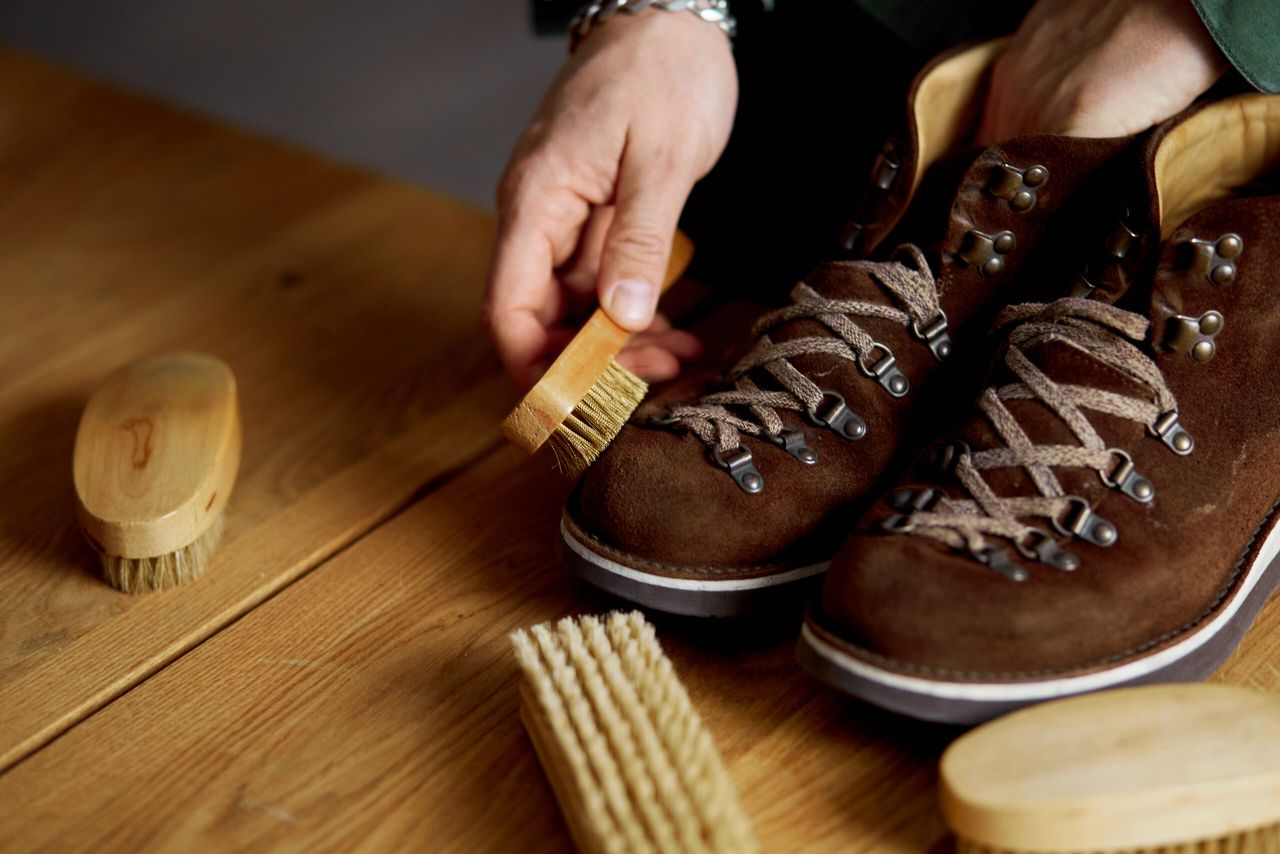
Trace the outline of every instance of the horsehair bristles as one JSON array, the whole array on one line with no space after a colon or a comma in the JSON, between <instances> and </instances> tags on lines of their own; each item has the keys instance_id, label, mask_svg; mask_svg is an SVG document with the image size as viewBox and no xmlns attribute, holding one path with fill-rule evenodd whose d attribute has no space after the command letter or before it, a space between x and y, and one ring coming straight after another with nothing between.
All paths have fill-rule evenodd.
<instances>
[{"instance_id":1,"label":"horsehair bristles","mask_svg":"<svg viewBox=\"0 0 1280 854\"><path fill-rule=\"evenodd\" d=\"M564 618L557 625L561 639L567 644L578 674L587 686L597 713L608 733L611 746L617 756L630 795L644 818L648 837L659 850L673 850L676 846L670 822L661 809L663 804L674 803L680 806L678 792L653 779L640 757L636 745L637 737L645 749L645 759L653 760L652 737L634 730L634 710L627 707L626 693L617 690L618 686L604 675L606 671L617 670L617 659L610 649L588 651L578 624L572 618ZM682 849L697 848L700 842L698 829L692 822L676 816ZM589 626L595 621L583 621Z\"/></svg>"},{"instance_id":2,"label":"horsehair bristles","mask_svg":"<svg viewBox=\"0 0 1280 854\"><path fill-rule=\"evenodd\" d=\"M654 629L639 612L614 613L609 621L619 626L618 636L629 630L632 654L623 657L623 663L632 667L631 679L643 688L641 698L660 731L669 752L687 759L675 763L675 767L703 826L712 830L714 844L719 851L738 846L745 830L745 838L751 839L751 831L731 781L711 738L692 705L686 690L675 674L671 661L663 653Z\"/></svg>"},{"instance_id":3,"label":"horsehair bristles","mask_svg":"<svg viewBox=\"0 0 1280 854\"><path fill-rule=\"evenodd\" d=\"M551 730L563 761L567 763L575 779L590 779L592 774L586 752L580 741L552 677L544 665L537 649L523 629L510 635L527 683L532 689L543 718ZM616 830L599 788L589 785L582 793L581 804L585 819L589 826L602 829L608 838L621 838Z\"/></svg>"},{"instance_id":4,"label":"horsehair bristles","mask_svg":"<svg viewBox=\"0 0 1280 854\"><path fill-rule=\"evenodd\" d=\"M585 748L592 774L588 784L597 786L604 796L604 801L612 817L616 835L607 841L601 850L636 850L637 846L643 846L643 832L639 827L622 783L608 743L598 727L596 718L562 646L558 644L545 623L532 628L540 650L549 663L555 690L565 699L571 722Z\"/></svg>"},{"instance_id":5,"label":"horsehair bristles","mask_svg":"<svg viewBox=\"0 0 1280 854\"><path fill-rule=\"evenodd\" d=\"M226 514L218 513L206 529L195 541L176 551L152 557L131 558L98 551L103 577L115 589L131 594L168 590L190 582L200 577L222 538ZM101 549L90 537L90 542L97 549Z\"/></svg>"},{"instance_id":6,"label":"horsehair bristles","mask_svg":"<svg viewBox=\"0 0 1280 854\"><path fill-rule=\"evenodd\" d=\"M606 687L602 682L595 661L588 656L574 620L565 618L556 624L556 637L572 668L567 674L576 686L581 686L583 699L590 704L590 708L583 707L585 714L593 716L597 732L602 733L597 743L601 751L599 780L610 795L609 799L619 816L621 825L626 832L628 850L638 850L646 846L648 835L637 813L638 804L629 788L626 750L623 741L629 739L625 729L620 729L619 714Z\"/></svg>"},{"instance_id":7,"label":"horsehair bristles","mask_svg":"<svg viewBox=\"0 0 1280 854\"><path fill-rule=\"evenodd\" d=\"M602 663L602 671L612 693L619 698L619 705L626 719L619 721L628 736L626 740L632 751L628 757L628 779L633 788L633 795L641 805L656 846L660 850L677 850L678 844L673 820L662 808L662 804L671 802L674 777L670 764L655 731L643 713L633 685L623 672L619 658L611 646L607 634L598 620L586 620L584 624L592 654ZM679 835L685 847L693 845L696 835L692 831L687 809L679 819ZM655 773L645 773L645 762ZM639 751L634 749L639 741ZM662 779L661 785L654 777Z\"/></svg>"},{"instance_id":8,"label":"horsehair bristles","mask_svg":"<svg viewBox=\"0 0 1280 854\"><path fill-rule=\"evenodd\" d=\"M637 611L544 624L511 635L526 681L523 711L528 728L580 847L588 851L756 851L758 846L723 762L649 625Z\"/></svg>"},{"instance_id":9,"label":"horsehair bristles","mask_svg":"<svg viewBox=\"0 0 1280 854\"><path fill-rule=\"evenodd\" d=\"M649 388L645 382L612 360L605 372L594 382L580 401L547 440L561 472L575 479L581 476L617 435L643 400Z\"/></svg>"}]
</instances>

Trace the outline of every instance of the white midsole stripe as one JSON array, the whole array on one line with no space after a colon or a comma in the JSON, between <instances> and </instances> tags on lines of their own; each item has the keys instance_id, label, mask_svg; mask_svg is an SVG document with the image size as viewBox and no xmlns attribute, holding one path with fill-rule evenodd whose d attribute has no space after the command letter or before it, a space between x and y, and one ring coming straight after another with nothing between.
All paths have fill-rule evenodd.
<instances>
[{"instance_id":1,"label":"white midsole stripe","mask_svg":"<svg viewBox=\"0 0 1280 854\"><path fill-rule=\"evenodd\" d=\"M666 577L636 570L609 559L585 547L570 534L563 519L561 525L562 540L582 559L609 572L647 586L689 591L703 591L726 592L759 589L788 584L825 572L829 566L829 561L798 568L781 573L747 579L701 580Z\"/></svg>"},{"instance_id":2,"label":"white midsole stripe","mask_svg":"<svg viewBox=\"0 0 1280 854\"><path fill-rule=\"evenodd\" d=\"M1154 654L1108 670L1051 680L1014 683L963 683L938 681L901 674L883 669L851 656L817 636L806 624L802 629L802 639L824 657L846 670L870 681L915 694L960 701L989 702L1009 702L1030 701L1100 690L1141 678L1169 666L1198 649L1226 626L1245 602L1267 568L1280 552L1280 526L1273 526L1233 599L1214 619L1181 641Z\"/></svg>"}]
</instances>

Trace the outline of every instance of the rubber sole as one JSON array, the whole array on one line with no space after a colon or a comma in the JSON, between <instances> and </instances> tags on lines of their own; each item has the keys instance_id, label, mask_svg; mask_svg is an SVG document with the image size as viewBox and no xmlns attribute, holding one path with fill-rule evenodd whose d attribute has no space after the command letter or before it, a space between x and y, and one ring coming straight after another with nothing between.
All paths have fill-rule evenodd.
<instances>
[{"instance_id":1,"label":"rubber sole","mask_svg":"<svg viewBox=\"0 0 1280 854\"><path fill-rule=\"evenodd\" d=\"M644 607L673 614L702 617L736 617L749 616L801 604L812 596L814 587L828 568L829 561L757 577L732 579L668 577L627 566L600 553L572 533L562 518L558 545L561 558L579 578L600 589Z\"/></svg>"},{"instance_id":2,"label":"rubber sole","mask_svg":"<svg viewBox=\"0 0 1280 854\"><path fill-rule=\"evenodd\" d=\"M1200 681L1212 674L1234 651L1268 599L1280 585L1280 525L1273 524L1232 596L1212 617L1181 640L1142 657L1100 670L1057 678L1007 682L947 681L906 674L884 668L852 653L810 617L806 618L797 649L798 662L811 674L842 691L889 710L923 720L955 724L975 724L1031 704L1096 691L1140 684Z\"/></svg>"}]
</instances>

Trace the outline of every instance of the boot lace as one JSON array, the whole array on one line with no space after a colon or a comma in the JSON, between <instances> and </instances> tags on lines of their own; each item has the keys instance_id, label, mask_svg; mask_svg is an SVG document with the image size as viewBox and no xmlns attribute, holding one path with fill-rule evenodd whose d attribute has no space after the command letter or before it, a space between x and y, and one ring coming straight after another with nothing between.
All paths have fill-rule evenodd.
<instances>
[{"instance_id":1,"label":"boot lace","mask_svg":"<svg viewBox=\"0 0 1280 854\"><path fill-rule=\"evenodd\" d=\"M1129 452L1109 446L1088 419L1086 412L1103 413L1142 424L1179 455L1190 453L1195 443L1178 422L1176 401L1153 360L1132 343L1145 340L1150 322L1144 317L1094 300L1067 298L1047 305L1031 304L1006 309L997 323L1017 323L1009 337L1003 360L1018 381L984 390L978 404L1004 446L973 452L961 442L938 450L938 462L953 472L967 497L954 498L933 490L905 490L890 497L890 503L907 512L886 519L885 529L931 538L963 551L1014 580L1025 580L1028 572L992 539L1006 539L1025 557L1070 571L1079 567L1079 557L1059 547L1053 532L1032 522L1045 519L1053 530L1107 548L1118 540L1117 526L1097 515L1083 498L1067 494L1053 469L1057 467L1092 467L1106 485L1143 504L1154 499L1154 485L1136 471ZM1026 350L1050 342L1060 342L1114 369L1138 384L1149 396L1139 397L1052 380L1027 357ZM1011 400L1037 400L1056 415L1079 441L1078 445L1035 444L1005 404ZM985 481L984 472L1015 467L1025 469L1039 494L1027 496L1001 496Z\"/></svg>"},{"instance_id":2,"label":"boot lace","mask_svg":"<svg viewBox=\"0 0 1280 854\"><path fill-rule=\"evenodd\" d=\"M706 394L695 403L673 405L652 423L688 431L700 439L718 460L739 449L743 436L761 437L789 448L780 411L799 411L855 440L865 434L865 424L846 410L839 396L820 387L788 361L798 355L825 354L855 363L864 374L875 379L894 397L904 396L910 388L906 377L898 370L891 350L872 336L858 321L868 319L888 321L906 327L929 345L940 359L949 354L950 340L946 334L946 316L940 305L937 284L920 248L904 244L895 255L896 260L880 262L856 261L842 263L847 268L864 271L902 307L857 300L827 299L802 281L791 292L792 304L761 317L752 328L755 346L732 367L725 379L730 388ZM814 319L828 328L830 335L807 336L778 343L768 334L781 325L800 319ZM771 376L780 388L761 388L751 374L759 369ZM817 461L810 451L804 462Z\"/></svg>"}]
</instances>

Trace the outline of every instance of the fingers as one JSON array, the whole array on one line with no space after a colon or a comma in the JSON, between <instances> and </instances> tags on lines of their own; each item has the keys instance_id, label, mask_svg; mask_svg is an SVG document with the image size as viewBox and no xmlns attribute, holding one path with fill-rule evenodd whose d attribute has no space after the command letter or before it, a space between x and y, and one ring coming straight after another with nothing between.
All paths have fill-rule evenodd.
<instances>
[{"instance_id":1,"label":"fingers","mask_svg":"<svg viewBox=\"0 0 1280 854\"><path fill-rule=\"evenodd\" d=\"M536 363L544 359L550 347L548 329L564 311L564 295L554 270L573 254L589 210L587 203L558 184L547 161L535 161L532 167L526 160L516 159L508 170L498 191L499 228L489 272L486 292L485 319L491 336L505 369L523 389L537 381Z\"/></svg>"},{"instance_id":2,"label":"fingers","mask_svg":"<svg viewBox=\"0 0 1280 854\"><path fill-rule=\"evenodd\" d=\"M675 329L657 330L651 329L645 332L635 334L627 344L627 348L638 348L650 346L656 346L670 353L683 362L695 360L702 355L703 349L701 341L695 336L685 331Z\"/></svg>"},{"instance_id":3,"label":"fingers","mask_svg":"<svg viewBox=\"0 0 1280 854\"><path fill-rule=\"evenodd\" d=\"M639 144L629 140L620 168L615 214L602 249L598 282L600 303L616 323L629 330L642 331L652 323L670 251L672 237L681 211L692 185L690 170L679 167L670 147Z\"/></svg>"},{"instance_id":4,"label":"fingers","mask_svg":"<svg viewBox=\"0 0 1280 854\"><path fill-rule=\"evenodd\" d=\"M643 332L634 334L617 357L618 363L648 382L662 382L673 378L679 374L681 363L692 361L700 357L703 351L702 343L697 337L685 331L672 329L669 321L663 315L657 315L653 324Z\"/></svg>"},{"instance_id":5,"label":"fingers","mask_svg":"<svg viewBox=\"0 0 1280 854\"><path fill-rule=\"evenodd\" d=\"M680 372L680 362L674 355L658 346L646 346L626 349L619 354L616 360L619 364L643 380L651 383L662 382L675 378Z\"/></svg>"},{"instance_id":6,"label":"fingers","mask_svg":"<svg viewBox=\"0 0 1280 854\"><path fill-rule=\"evenodd\" d=\"M614 206L598 206L593 208L583 229L575 252L568 262L557 272L568 303L564 314L565 318L581 318L594 309L597 301L597 283L604 246L614 215Z\"/></svg>"},{"instance_id":7,"label":"fingers","mask_svg":"<svg viewBox=\"0 0 1280 854\"><path fill-rule=\"evenodd\" d=\"M547 328L555 298L556 285L551 276L550 251L545 241L534 236L525 236L518 230L510 230L499 237L491 264L485 312L485 320L496 349L506 370L521 387L527 387L534 381L529 369L547 348Z\"/></svg>"}]
</instances>

